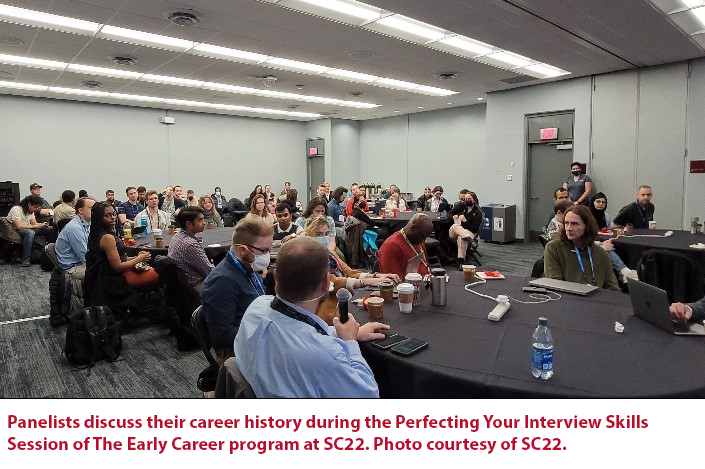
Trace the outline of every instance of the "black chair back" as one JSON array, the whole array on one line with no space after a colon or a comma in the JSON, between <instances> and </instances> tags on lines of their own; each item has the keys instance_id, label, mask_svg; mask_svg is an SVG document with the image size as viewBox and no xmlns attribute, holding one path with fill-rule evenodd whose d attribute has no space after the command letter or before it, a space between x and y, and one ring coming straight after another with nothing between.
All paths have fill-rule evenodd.
<instances>
[{"instance_id":1,"label":"black chair back","mask_svg":"<svg viewBox=\"0 0 705 469\"><path fill-rule=\"evenodd\" d=\"M542 235L539 235L539 240L544 248L545 248L546 245L550 240L548 236L544 234L540 234Z\"/></svg>"},{"instance_id":2,"label":"black chair back","mask_svg":"<svg viewBox=\"0 0 705 469\"><path fill-rule=\"evenodd\" d=\"M541 258L537 260L534 264L532 268L531 275L531 277L538 278L540 278L544 276L544 259L542 256Z\"/></svg>"},{"instance_id":3,"label":"black chair back","mask_svg":"<svg viewBox=\"0 0 705 469\"><path fill-rule=\"evenodd\" d=\"M662 289L667 292L669 303L678 302L688 303L696 301L705 296L705 284L702 267L697 262L685 255L674 251L653 249L645 252L639 261L636 269L640 280L644 282Z\"/></svg>"},{"instance_id":4,"label":"black chair back","mask_svg":"<svg viewBox=\"0 0 705 469\"><path fill-rule=\"evenodd\" d=\"M207 360L211 366L217 370L219 367L217 362L211 351L211 343L206 320L202 313L202 306L200 306L194 310L191 319L192 328L195 335Z\"/></svg>"},{"instance_id":5,"label":"black chair back","mask_svg":"<svg viewBox=\"0 0 705 469\"><path fill-rule=\"evenodd\" d=\"M64 219L60 220L57 224L57 233L60 233L65 226L71 221L70 217L69 219Z\"/></svg>"}]
</instances>

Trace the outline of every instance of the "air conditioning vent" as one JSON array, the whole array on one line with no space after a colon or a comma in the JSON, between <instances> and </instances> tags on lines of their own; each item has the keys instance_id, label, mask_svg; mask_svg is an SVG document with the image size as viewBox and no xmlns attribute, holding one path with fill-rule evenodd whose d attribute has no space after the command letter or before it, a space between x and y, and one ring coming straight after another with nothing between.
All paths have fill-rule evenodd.
<instances>
[{"instance_id":1,"label":"air conditioning vent","mask_svg":"<svg viewBox=\"0 0 705 469\"><path fill-rule=\"evenodd\" d=\"M82 82L81 81L82 86L92 89L99 88L101 88L103 84L101 82L93 80L87 80Z\"/></svg>"},{"instance_id":2,"label":"air conditioning vent","mask_svg":"<svg viewBox=\"0 0 705 469\"><path fill-rule=\"evenodd\" d=\"M136 64L138 60L137 58L129 55L119 55L111 57L111 61L115 63L116 64L124 66L131 66Z\"/></svg>"},{"instance_id":3,"label":"air conditioning vent","mask_svg":"<svg viewBox=\"0 0 705 469\"><path fill-rule=\"evenodd\" d=\"M24 43L21 39L5 36L0 36L0 45L5 46L18 47L24 45Z\"/></svg>"},{"instance_id":4,"label":"air conditioning vent","mask_svg":"<svg viewBox=\"0 0 705 469\"><path fill-rule=\"evenodd\" d=\"M457 77L459 73L455 72L443 72L435 75L438 79L443 81L447 80L451 80Z\"/></svg>"},{"instance_id":5,"label":"air conditioning vent","mask_svg":"<svg viewBox=\"0 0 705 469\"><path fill-rule=\"evenodd\" d=\"M201 22L203 18L203 14L191 9L186 10L172 11L165 13L165 17L171 22L177 25L182 26L193 26Z\"/></svg>"},{"instance_id":6,"label":"air conditioning vent","mask_svg":"<svg viewBox=\"0 0 705 469\"><path fill-rule=\"evenodd\" d=\"M515 84L522 83L535 80L539 80L537 78L529 76L523 75L522 76L518 76L500 80L499 81L503 83L510 84Z\"/></svg>"}]
</instances>

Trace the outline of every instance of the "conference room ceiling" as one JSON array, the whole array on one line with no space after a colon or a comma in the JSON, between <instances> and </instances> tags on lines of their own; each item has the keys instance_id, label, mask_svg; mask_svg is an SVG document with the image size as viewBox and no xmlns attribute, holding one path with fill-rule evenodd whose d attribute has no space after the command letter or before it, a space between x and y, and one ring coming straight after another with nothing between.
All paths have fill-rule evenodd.
<instances>
[{"instance_id":1,"label":"conference room ceiling","mask_svg":"<svg viewBox=\"0 0 705 469\"><path fill-rule=\"evenodd\" d=\"M481 103L489 92L600 73L668 63L705 56L704 49L672 23L667 16L645 0L371 0L367 3L569 72L569 74L541 80L516 70L504 69L361 28L303 13L276 4L278 0L196 0L182 3L158 0L0 0L1 4L140 31L372 75L448 90L457 94L441 96L331 78L322 74L298 73L268 64L243 63L120 42L86 34L75 34L0 21L0 54L202 81L306 96L285 99L190 86L178 86L131 78L117 78L65 69L56 71L0 62L0 81L87 90L92 83L105 96L80 96L0 87L0 93L6 93L150 107L309 121L319 116L363 120ZM263 114L240 109L209 109L176 101L172 103L126 102L106 93L115 93L314 114L309 116ZM195 26L179 26L166 19L166 12L193 9L202 15L202 21ZM306 95L379 105L363 109L311 101ZM135 65L117 65L110 60L115 55L134 57ZM276 76L276 82L265 84L264 76ZM443 80L438 76L451 73L455 78Z\"/></svg>"}]
</instances>

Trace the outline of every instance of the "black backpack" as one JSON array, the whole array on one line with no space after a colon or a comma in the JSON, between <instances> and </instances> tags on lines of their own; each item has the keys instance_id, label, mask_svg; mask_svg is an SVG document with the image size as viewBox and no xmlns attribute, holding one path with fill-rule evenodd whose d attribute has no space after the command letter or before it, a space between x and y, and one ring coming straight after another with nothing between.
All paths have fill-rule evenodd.
<instances>
[{"instance_id":1,"label":"black backpack","mask_svg":"<svg viewBox=\"0 0 705 469\"><path fill-rule=\"evenodd\" d=\"M119 331L119 326L116 322L110 309L106 306L90 306L69 317L64 352L68 360L75 365L87 369L90 376L90 369L96 362L106 359L112 362L117 360L120 354L122 343Z\"/></svg>"}]
</instances>

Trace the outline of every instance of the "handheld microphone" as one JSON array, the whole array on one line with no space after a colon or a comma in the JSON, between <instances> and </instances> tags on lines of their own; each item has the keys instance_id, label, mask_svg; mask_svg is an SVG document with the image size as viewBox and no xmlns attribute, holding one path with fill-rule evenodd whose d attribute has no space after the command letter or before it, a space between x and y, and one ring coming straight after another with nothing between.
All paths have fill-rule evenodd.
<instances>
[{"instance_id":1,"label":"handheld microphone","mask_svg":"<svg viewBox=\"0 0 705 469\"><path fill-rule=\"evenodd\" d=\"M345 323L348 321L349 315L348 311L349 301L352 297L352 294L345 288L341 288L336 292L336 296L338 303L339 317L340 323Z\"/></svg>"}]
</instances>

